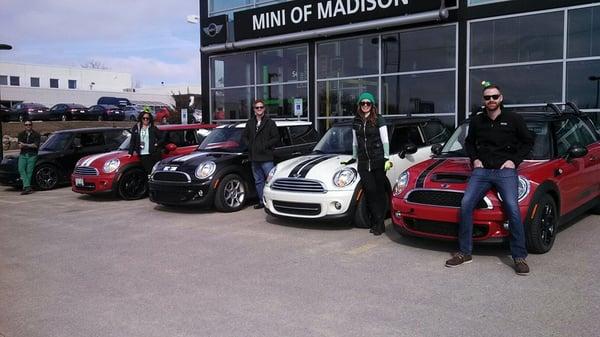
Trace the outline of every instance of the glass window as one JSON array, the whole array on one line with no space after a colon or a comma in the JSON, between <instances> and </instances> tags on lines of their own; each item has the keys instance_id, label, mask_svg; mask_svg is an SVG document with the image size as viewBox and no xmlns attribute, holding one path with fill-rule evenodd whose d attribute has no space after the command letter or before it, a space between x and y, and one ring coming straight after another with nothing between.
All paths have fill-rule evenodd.
<instances>
[{"instance_id":1,"label":"glass window","mask_svg":"<svg viewBox=\"0 0 600 337\"><path fill-rule=\"evenodd\" d=\"M579 57L600 56L600 6L570 10L568 13L568 45L567 53L568 57Z\"/></svg>"},{"instance_id":2,"label":"glass window","mask_svg":"<svg viewBox=\"0 0 600 337\"><path fill-rule=\"evenodd\" d=\"M17 76L10 76L10 85L13 86L20 86L20 78Z\"/></svg>"},{"instance_id":3,"label":"glass window","mask_svg":"<svg viewBox=\"0 0 600 337\"><path fill-rule=\"evenodd\" d=\"M317 72L318 78L330 78L356 76L374 74L378 74L378 46L379 40L377 36L367 36L358 38L333 41L321 43L317 45Z\"/></svg>"},{"instance_id":4,"label":"glass window","mask_svg":"<svg viewBox=\"0 0 600 337\"><path fill-rule=\"evenodd\" d=\"M102 145L105 143L104 137L103 133L84 133L80 135L81 139L81 146L86 147L90 147Z\"/></svg>"},{"instance_id":5,"label":"glass window","mask_svg":"<svg viewBox=\"0 0 600 337\"><path fill-rule=\"evenodd\" d=\"M257 53L257 83L261 84L276 83L294 81L307 81L307 46L300 47L293 47L262 51Z\"/></svg>"},{"instance_id":6,"label":"glass window","mask_svg":"<svg viewBox=\"0 0 600 337\"><path fill-rule=\"evenodd\" d=\"M306 117L308 110L308 98L307 94L308 90L308 85L305 83L300 83L296 84L289 84L279 85L261 86L257 87L257 97L263 99L267 107L267 112L269 116L273 118L290 117L295 117L294 112L294 99L299 98L303 100L302 109L303 109L303 113L302 117Z\"/></svg>"},{"instance_id":7,"label":"glass window","mask_svg":"<svg viewBox=\"0 0 600 337\"><path fill-rule=\"evenodd\" d=\"M417 126L397 126L393 131L391 137L390 142L390 153L398 153L403 150L406 145L412 144L417 146L421 146L425 144L419 131Z\"/></svg>"},{"instance_id":8,"label":"glass window","mask_svg":"<svg viewBox=\"0 0 600 337\"><path fill-rule=\"evenodd\" d=\"M249 112L250 112L254 95L253 90L249 88L238 88L230 89L214 90L211 92L212 98L212 111L218 112L220 108L223 112L222 117L217 119L234 120L244 120L249 118Z\"/></svg>"},{"instance_id":9,"label":"glass window","mask_svg":"<svg viewBox=\"0 0 600 337\"><path fill-rule=\"evenodd\" d=\"M600 60L591 61L569 62L567 64L567 74L566 93L567 101L575 102L580 109L589 109L600 108Z\"/></svg>"},{"instance_id":10,"label":"glass window","mask_svg":"<svg viewBox=\"0 0 600 337\"><path fill-rule=\"evenodd\" d=\"M126 130L113 130L115 131L110 131L105 134L106 139L106 143L112 146L119 146L124 140L128 138L130 132Z\"/></svg>"},{"instance_id":11,"label":"glass window","mask_svg":"<svg viewBox=\"0 0 600 337\"><path fill-rule=\"evenodd\" d=\"M77 81L75 80L68 80L68 88L71 89L76 89L77 87Z\"/></svg>"},{"instance_id":12,"label":"glass window","mask_svg":"<svg viewBox=\"0 0 600 337\"><path fill-rule=\"evenodd\" d=\"M59 80L57 79L50 79L50 88L58 88L59 86Z\"/></svg>"},{"instance_id":13,"label":"glass window","mask_svg":"<svg viewBox=\"0 0 600 337\"><path fill-rule=\"evenodd\" d=\"M290 136L294 143L298 143L299 144L304 143L311 142L319 138L314 136L315 131L312 125L300 125L298 126L293 126L289 127Z\"/></svg>"},{"instance_id":14,"label":"glass window","mask_svg":"<svg viewBox=\"0 0 600 337\"><path fill-rule=\"evenodd\" d=\"M0 75L0 85L8 85L8 76L4 75Z\"/></svg>"},{"instance_id":15,"label":"glass window","mask_svg":"<svg viewBox=\"0 0 600 337\"><path fill-rule=\"evenodd\" d=\"M555 102L560 102L562 98L562 63L552 63L548 64L503 67L482 69L474 69L470 71L470 112L478 111L482 105L482 89L481 82L485 80L500 86L504 97L504 104L525 104Z\"/></svg>"},{"instance_id":16,"label":"glass window","mask_svg":"<svg viewBox=\"0 0 600 337\"><path fill-rule=\"evenodd\" d=\"M238 54L234 54L219 56L211 58L211 88L217 88L254 84L254 60L253 53L240 53Z\"/></svg>"},{"instance_id":17,"label":"glass window","mask_svg":"<svg viewBox=\"0 0 600 337\"><path fill-rule=\"evenodd\" d=\"M251 5L253 4L253 0L209 0L208 4L208 8L209 12L213 12L226 10L247 5Z\"/></svg>"},{"instance_id":18,"label":"glass window","mask_svg":"<svg viewBox=\"0 0 600 337\"><path fill-rule=\"evenodd\" d=\"M364 79L333 80L318 82L317 85L318 94L317 98L319 110L317 114L321 117L329 117L352 116L356 113L358 96L365 91L371 92L377 97L378 89L378 78L370 78Z\"/></svg>"},{"instance_id":19,"label":"glass window","mask_svg":"<svg viewBox=\"0 0 600 337\"><path fill-rule=\"evenodd\" d=\"M326 119L321 119L317 120L317 127L321 135L325 133L321 139L320 143L327 135L325 132L327 131L337 123L343 122L345 121L347 122L352 120L352 118L330 118ZM351 147L352 146L348 147L350 150L350 155L351 153ZM347 128L351 130L350 126Z\"/></svg>"},{"instance_id":20,"label":"glass window","mask_svg":"<svg viewBox=\"0 0 600 337\"><path fill-rule=\"evenodd\" d=\"M564 156L573 145L587 146L596 140L594 135L582 120L574 117L554 123L555 132L557 140L558 154L560 156Z\"/></svg>"},{"instance_id":21,"label":"glass window","mask_svg":"<svg viewBox=\"0 0 600 337\"><path fill-rule=\"evenodd\" d=\"M469 0L469 6L483 4L485 4L497 2L502 2L509 1L511 0Z\"/></svg>"},{"instance_id":22,"label":"glass window","mask_svg":"<svg viewBox=\"0 0 600 337\"><path fill-rule=\"evenodd\" d=\"M428 144L442 143L446 141L449 137L451 133L449 129L440 122L431 121L422 124L421 127L427 140Z\"/></svg>"},{"instance_id":23,"label":"glass window","mask_svg":"<svg viewBox=\"0 0 600 337\"><path fill-rule=\"evenodd\" d=\"M429 69L450 68L455 68L456 40L455 26L447 26L383 35L382 38L382 56L383 72L387 73L416 71Z\"/></svg>"},{"instance_id":24,"label":"glass window","mask_svg":"<svg viewBox=\"0 0 600 337\"><path fill-rule=\"evenodd\" d=\"M554 59L561 59L563 55L563 24L564 16L562 12L547 13L530 15L471 23L470 50L470 65L484 65L525 62Z\"/></svg>"},{"instance_id":25,"label":"glass window","mask_svg":"<svg viewBox=\"0 0 600 337\"><path fill-rule=\"evenodd\" d=\"M31 77L30 79L30 83L31 87L40 87L40 79L37 77Z\"/></svg>"},{"instance_id":26,"label":"glass window","mask_svg":"<svg viewBox=\"0 0 600 337\"><path fill-rule=\"evenodd\" d=\"M382 78L382 113L387 115L392 114L420 114L443 113L455 113L455 71L444 72L426 73L406 75L387 76Z\"/></svg>"}]
</instances>

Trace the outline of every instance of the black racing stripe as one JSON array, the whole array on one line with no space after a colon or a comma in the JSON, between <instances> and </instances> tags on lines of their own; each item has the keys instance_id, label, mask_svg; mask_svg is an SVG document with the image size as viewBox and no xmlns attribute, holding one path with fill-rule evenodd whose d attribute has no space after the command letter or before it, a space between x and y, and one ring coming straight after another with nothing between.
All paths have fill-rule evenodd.
<instances>
[{"instance_id":1,"label":"black racing stripe","mask_svg":"<svg viewBox=\"0 0 600 337\"><path fill-rule=\"evenodd\" d=\"M321 157L316 160L313 161L304 166L298 173L298 177L301 178L305 178L306 176L312 168L320 163L336 156L337 155L328 155Z\"/></svg>"},{"instance_id":2,"label":"black racing stripe","mask_svg":"<svg viewBox=\"0 0 600 337\"><path fill-rule=\"evenodd\" d=\"M416 188L423 188L425 179L430 172L438 166L445 162L445 159L439 159L433 163L422 172L419 176L416 183Z\"/></svg>"},{"instance_id":3,"label":"black racing stripe","mask_svg":"<svg viewBox=\"0 0 600 337\"><path fill-rule=\"evenodd\" d=\"M290 172L289 177L295 177L298 173L299 170L308 163L312 161L321 158L319 157L315 157L301 162L295 166L293 170Z\"/></svg>"}]
</instances>

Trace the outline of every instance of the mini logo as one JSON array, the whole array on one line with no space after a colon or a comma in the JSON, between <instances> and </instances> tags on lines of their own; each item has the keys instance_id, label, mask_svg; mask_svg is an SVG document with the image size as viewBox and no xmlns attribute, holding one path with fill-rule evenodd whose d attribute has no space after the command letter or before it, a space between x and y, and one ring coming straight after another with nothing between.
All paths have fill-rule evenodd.
<instances>
[{"instance_id":1,"label":"mini logo","mask_svg":"<svg viewBox=\"0 0 600 337\"><path fill-rule=\"evenodd\" d=\"M206 27L203 28L203 31L210 37L214 37L218 34L219 34L223 27L223 25L218 25L214 23L212 23Z\"/></svg>"},{"instance_id":2,"label":"mini logo","mask_svg":"<svg viewBox=\"0 0 600 337\"><path fill-rule=\"evenodd\" d=\"M163 171L175 171L177 170L177 166L165 166L163 169Z\"/></svg>"},{"instance_id":3,"label":"mini logo","mask_svg":"<svg viewBox=\"0 0 600 337\"><path fill-rule=\"evenodd\" d=\"M441 184L441 188L446 189L450 188L449 187L449 184Z\"/></svg>"}]
</instances>

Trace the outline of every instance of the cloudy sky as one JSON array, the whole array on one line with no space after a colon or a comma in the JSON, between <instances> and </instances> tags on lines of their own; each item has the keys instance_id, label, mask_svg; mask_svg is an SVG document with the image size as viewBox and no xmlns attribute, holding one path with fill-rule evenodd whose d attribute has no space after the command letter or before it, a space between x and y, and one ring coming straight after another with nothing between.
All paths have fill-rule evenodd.
<instances>
[{"instance_id":1,"label":"cloudy sky","mask_svg":"<svg viewBox=\"0 0 600 337\"><path fill-rule=\"evenodd\" d=\"M112 70L132 73L134 82L146 87L158 86L163 80L167 85L184 84L199 84L199 65L198 46L199 26L186 22L186 15L198 13L198 0L0 0L0 43L13 45L13 50L0 52L0 61L39 64L61 65L78 67L93 60L101 63Z\"/></svg>"}]
</instances>

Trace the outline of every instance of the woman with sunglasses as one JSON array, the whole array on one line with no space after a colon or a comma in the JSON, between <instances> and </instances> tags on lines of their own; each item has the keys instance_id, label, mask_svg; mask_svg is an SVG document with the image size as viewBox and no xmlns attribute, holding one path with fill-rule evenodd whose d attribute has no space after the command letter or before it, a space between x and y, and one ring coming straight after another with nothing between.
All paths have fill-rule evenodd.
<instances>
[{"instance_id":1,"label":"woman with sunglasses","mask_svg":"<svg viewBox=\"0 0 600 337\"><path fill-rule=\"evenodd\" d=\"M128 153L129 152L130 157L136 151L140 156L142 165L146 173L150 174L152 168L157 161L160 160L161 148L163 144L162 134L154 124L154 119L150 112L145 110L138 117L138 122L131 128L131 139Z\"/></svg>"},{"instance_id":2,"label":"woman with sunglasses","mask_svg":"<svg viewBox=\"0 0 600 337\"><path fill-rule=\"evenodd\" d=\"M392 164L389 160L389 145L387 129L384 118L378 112L373 94L364 91L359 97L357 111L353 123L353 158L349 161L341 164L348 164L358 160L358 172L364 189L371 220L371 234L380 235L385 232L384 219L385 204L390 203L386 196L385 185L387 181L385 172L391 168Z\"/></svg>"}]
</instances>

